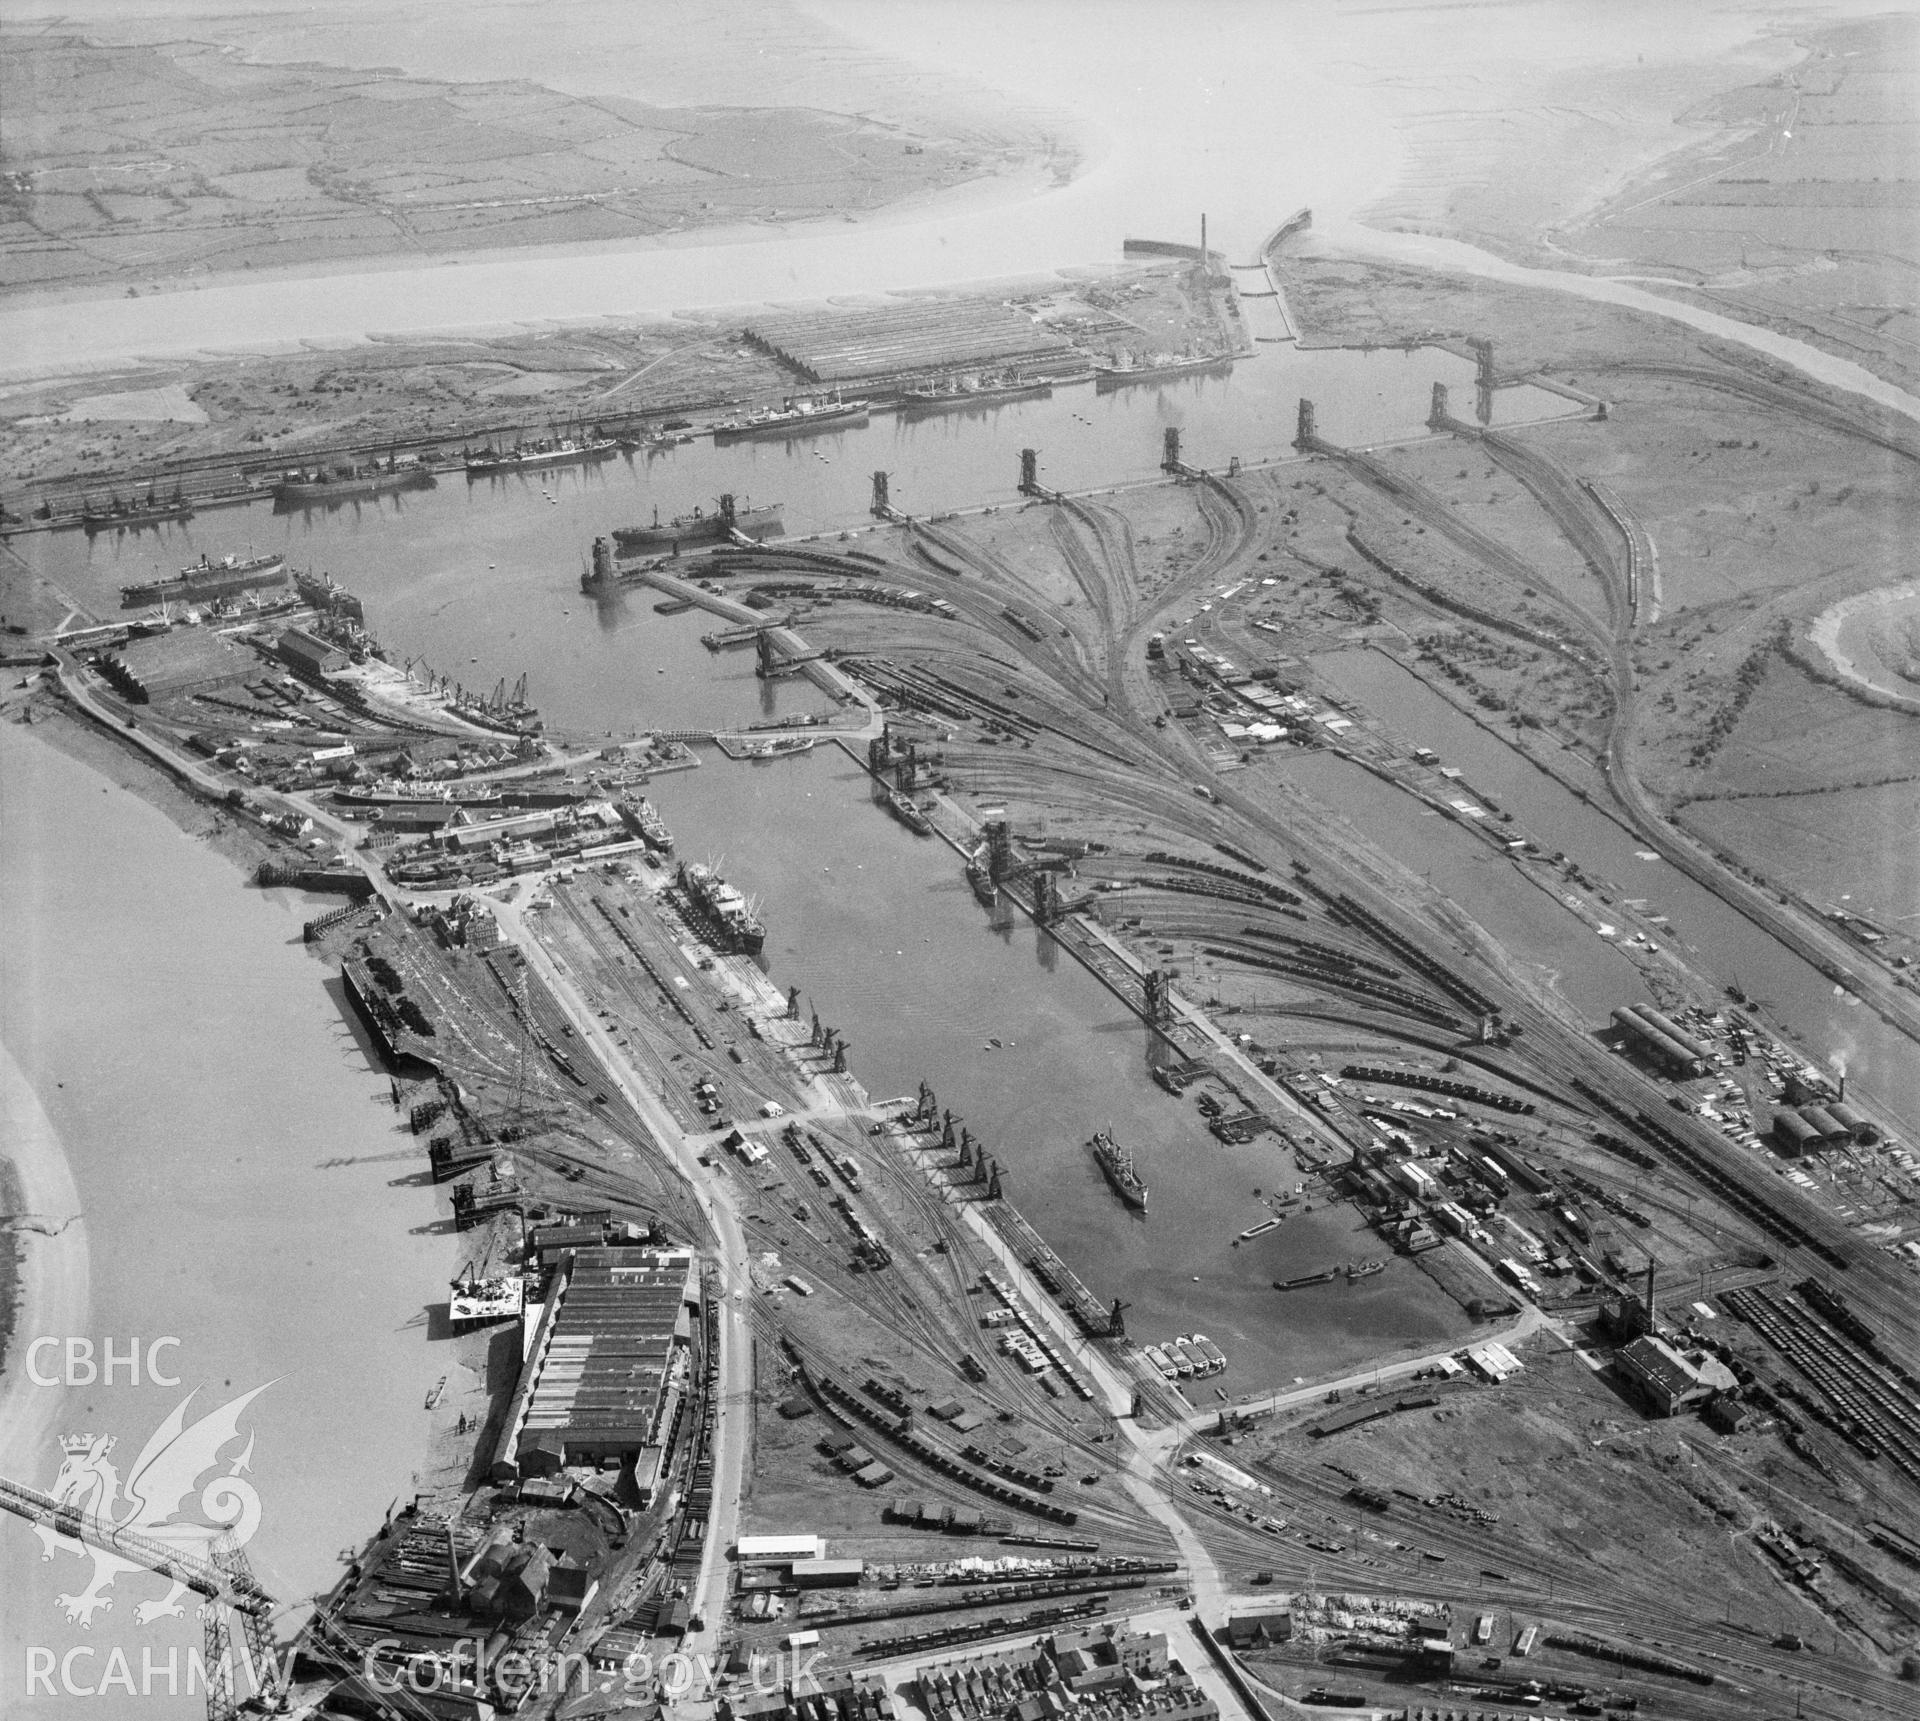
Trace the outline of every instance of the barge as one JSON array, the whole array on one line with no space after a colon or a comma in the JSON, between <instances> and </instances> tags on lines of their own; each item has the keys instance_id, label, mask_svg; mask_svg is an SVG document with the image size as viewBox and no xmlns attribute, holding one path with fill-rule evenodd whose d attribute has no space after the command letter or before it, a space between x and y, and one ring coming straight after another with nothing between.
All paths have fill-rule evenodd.
<instances>
[{"instance_id":1,"label":"barge","mask_svg":"<svg viewBox=\"0 0 1920 1721\"><path fill-rule=\"evenodd\" d=\"M1284 1292L1330 1282L1340 1274L1340 1268L1329 1268L1320 1272L1298 1276L1290 1279L1273 1281L1273 1288Z\"/></svg>"}]
</instances>

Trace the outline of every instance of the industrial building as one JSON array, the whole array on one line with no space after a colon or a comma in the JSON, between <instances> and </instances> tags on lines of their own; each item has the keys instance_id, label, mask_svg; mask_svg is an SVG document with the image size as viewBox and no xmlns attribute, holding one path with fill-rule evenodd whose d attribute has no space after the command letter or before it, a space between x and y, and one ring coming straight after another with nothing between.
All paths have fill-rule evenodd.
<instances>
[{"instance_id":1,"label":"industrial building","mask_svg":"<svg viewBox=\"0 0 1920 1721\"><path fill-rule=\"evenodd\" d=\"M297 671L314 676L324 675L346 668L350 660L346 653L320 636L299 628L290 628L281 634L276 644L276 649L281 658Z\"/></svg>"},{"instance_id":2,"label":"industrial building","mask_svg":"<svg viewBox=\"0 0 1920 1721\"><path fill-rule=\"evenodd\" d=\"M1720 1392L1732 1390L1738 1383L1731 1371L1705 1351L1683 1353L1655 1334L1648 1333L1626 1345L1617 1353L1616 1362L1629 1383L1656 1414L1668 1417L1706 1402Z\"/></svg>"},{"instance_id":3,"label":"industrial building","mask_svg":"<svg viewBox=\"0 0 1920 1721\"><path fill-rule=\"evenodd\" d=\"M1674 1075L1692 1077L1704 1074L1711 1063L1710 1049L1686 1033L1667 1016L1648 1006L1625 1006L1611 1011L1612 1022L1639 1051Z\"/></svg>"},{"instance_id":4,"label":"industrial building","mask_svg":"<svg viewBox=\"0 0 1920 1721\"><path fill-rule=\"evenodd\" d=\"M1524 1366L1505 1345L1495 1341L1487 1341L1467 1348L1464 1354L1469 1365L1490 1383L1498 1384L1523 1371Z\"/></svg>"},{"instance_id":5,"label":"industrial building","mask_svg":"<svg viewBox=\"0 0 1920 1721\"><path fill-rule=\"evenodd\" d=\"M1817 1150L1821 1144L1819 1130L1796 1111L1782 1109L1775 1113L1771 1135L1780 1151L1791 1158Z\"/></svg>"},{"instance_id":6,"label":"industrial building","mask_svg":"<svg viewBox=\"0 0 1920 1721\"><path fill-rule=\"evenodd\" d=\"M795 1587L802 1589L859 1585L865 1573L864 1561L859 1559L814 1558L792 1561L789 1567L789 1577Z\"/></svg>"},{"instance_id":7,"label":"industrial building","mask_svg":"<svg viewBox=\"0 0 1920 1721\"><path fill-rule=\"evenodd\" d=\"M537 1321L492 1465L493 1479L501 1483L570 1466L615 1460L632 1465L636 1489L648 1495L674 1436L688 1378L692 1311L698 1300L698 1278L691 1253L593 1246L565 1254L547 1289L544 1303L527 1317Z\"/></svg>"},{"instance_id":8,"label":"industrial building","mask_svg":"<svg viewBox=\"0 0 1920 1721\"><path fill-rule=\"evenodd\" d=\"M764 1566L791 1565L795 1562L817 1561L825 1558L825 1541L816 1534L740 1536L735 1544L735 1559L742 1566Z\"/></svg>"},{"instance_id":9,"label":"industrial building","mask_svg":"<svg viewBox=\"0 0 1920 1721\"><path fill-rule=\"evenodd\" d=\"M1880 1132L1870 1120L1841 1098L1827 1104L1824 1109L1835 1122L1848 1131L1854 1142L1864 1145L1871 1145L1879 1140Z\"/></svg>"},{"instance_id":10,"label":"industrial building","mask_svg":"<svg viewBox=\"0 0 1920 1721\"><path fill-rule=\"evenodd\" d=\"M101 673L117 691L131 702L145 704L180 693L243 678L258 669L258 660L213 629L187 627L149 637L132 639L100 662Z\"/></svg>"},{"instance_id":11,"label":"industrial building","mask_svg":"<svg viewBox=\"0 0 1920 1721\"><path fill-rule=\"evenodd\" d=\"M1821 1104L1810 1104L1775 1112L1772 1133L1776 1146L1789 1158L1848 1143L1870 1144L1880 1137L1873 1123L1842 1099Z\"/></svg>"}]
</instances>

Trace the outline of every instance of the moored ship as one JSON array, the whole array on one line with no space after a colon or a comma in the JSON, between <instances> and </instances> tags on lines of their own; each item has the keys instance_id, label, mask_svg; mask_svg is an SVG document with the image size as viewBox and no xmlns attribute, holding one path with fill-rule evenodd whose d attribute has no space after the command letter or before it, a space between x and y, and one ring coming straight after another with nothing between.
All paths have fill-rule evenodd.
<instances>
[{"instance_id":1,"label":"moored ship","mask_svg":"<svg viewBox=\"0 0 1920 1721\"><path fill-rule=\"evenodd\" d=\"M898 791L887 791L886 804L888 809L897 820L918 835L929 836L935 831L932 823L910 797Z\"/></svg>"},{"instance_id":2,"label":"moored ship","mask_svg":"<svg viewBox=\"0 0 1920 1721\"><path fill-rule=\"evenodd\" d=\"M967 862L963 870L966 878L976 897L982 905L991 908L997 904L998 890L984 861L975 859Z\"/></svg>"},{"instance_id":3,"label":"moored ship","mask_svg":"<svg viewBox=\"0 0 1920 1721\"><path fill-rule=\"evenodd\" d=\"M176 577L133 584L120 588L123 609L169 602L195 602L285 583L287 578L284 556L276 554L247 558L227 555L216 561L203 554L198 562L182 569Z\"/></svg>"},{"instance_id":4,"label":"moored ship","mask_svg":"<svg viewBox=\"0 0 1920 1721\"><path fill-rule=\"evenodd\" d=\"M908 390L901 398L901 409L911 418L953 409L997 405L1021 400L1050 398L1058 378L1053 377L1021 378L1011 375L991 380L969 377L944 385L932 384Z\"/></svg>"},{"instance_id":5,"label":"moored ship","mask_svg":"<svg viewBox=\"0 0 1920 1721\"><path fill-rule=\"evenodd\" d=\"M869 419L869 402L865 400L845 401L834 399L824 401L800 400L716 423L712 434L716 445L742 440L800 436L863 426Z\"/></svg>"},{"instance_id":6,"label":"moored ship","mask_svg":"<svg viewBox=\"0 0 1920 1721\"><path fill-rule=\"evenodd\" d=\"M1290 1279L1273 1281L1273 1289L1287 1291L1330 1282L1340 1274L1341 1268L1329 1268L1318 1272L1298 1276Z\"/></svg>"},{"instance_id":7,"label":"moored ship","mask_svg":"<svg viewBox=\"0 0 1920 1721\"><path fill-rule=\"evenodd\" d=\"M685 906L700 928L723 952L757 954L763 949L765 929L742 894L727 883L710 865L683 862L676 873Z\"/></svg>"},{"instance_id":8,"label":"moored ship","mask_svg":"<svg viewBox=\"0 0 1920 1721\"><path fill-rule=\"evenodd\" d=\"M618 450L618 443L612 438L560 438L542 440L499 451L490 448L465 458L465 468L468 478L502 474L541 467L597 461L612 457Z\"/></svg>"},{"instance_id":9,"label":"moored ship","mask_svg":"<svg viewBox=\"0 0 1920 1721\"><path fill-rule=\"evenodd\" d=\"M151 486L145 499L123 502L116 494L106 508L98 508L89 503L83 510L80 523L90 536L101 531L131 529L143 526L191 519L194 511L185 498L182 488L176 484L172 497L162 499Z\"/></svg>"},{"instance_id":10,"label":"moored ship","mask_svg":"<svg viewBox=\"0 0 1920 1721\"><path fill-rule=\"evenodd\" d=\"M1114 388L1139 383L1163 381L1201 373L1228 373L1234 361L1232 354L1214 354L1199 357L1181 358L1168 355L1156 355L1144 362L1119 361L1109 364L1095 366L1097 392L1107 392Z\"/></svg>"},{"instance_id":11,"label":"moored ship","mask_svg":"<svg viewBox=\"0 0 1920 1721\"><path fill-rule=\"evenodd\" d=\"M1139 1174L1131 1153L1115 1141L1107 1131L1099 1131L1092 1139L1090 1145L1097 1161L1110 1186L1125 1204L1144 1213L1148 1206L1148 1188Z\"/></svg>"},{"instance_id":12,"label":"moored ship","mask_svg":"<svg viewBox=\"0 0 1920 1721\"><path fill-rule=\"evenodd\" d=\"M1227 1358L1224 1352L1203 1333L1195 1332L1184 1341L1200 1352L1208 1364L1209 1372L1223 1372L1227 1366Z\"/></svg>"},{"instance_id":13,"label":"moored ship","mask_svg":"<svg viewBox=\"0 0 1920 1721\"><path fill-rule=\"evenodd\" d=\"M621 553L632 554L654 549L668 549L680 544L722 540L735 531L756 540L779 536L784 532L779 505L756 508L737 504L731 494L722 494L715 512L707 513L698 508L662 523L656 508L652 524L615 528L611 536Z\"/></svg>"},{"instance_id":14,"label":"moored ship","mask_svg":"<svg viewBox=\"0 0 1920 1721\"><path fill-rule=\"evenodd\" d=\"M618 802L617 809L626 826L646 844L648 848L662 854L670 854L674 846L673 836L648 800L642 797L634 800Z\"/></svg>"},{"instance_id":15,"label":"moored ship","mask_svg":"<svg viewBox=\"0 0 1920 1721\"><path fill-rule=\"evenodd\" d=\"M272 485L271 493L278 510L368 498L400 491L433 487L436 481L430 468L416 459L402 462L390 457L384 465L378 462L334 468L319 467L290 469Z\"/></svg>"}]
</instances>

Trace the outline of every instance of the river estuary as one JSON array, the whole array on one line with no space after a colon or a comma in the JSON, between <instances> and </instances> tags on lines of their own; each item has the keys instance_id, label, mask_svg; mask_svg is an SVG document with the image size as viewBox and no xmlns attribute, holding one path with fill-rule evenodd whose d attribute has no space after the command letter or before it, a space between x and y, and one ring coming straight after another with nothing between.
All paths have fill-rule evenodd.
<instances>
[{"instance_id":1,"label":"river estuary","mask_svg":"<svg viewBox=\"0 0 1920 1721\"><path fill-rule=\"evenodd\" d=\"M426 1315L458 1261L378 1076L298 936L306 904L245 888L231 866L88 767L10 729L0 739L10 815L0 823L0 998L32 1001L0 1025L71 1163L91 1250L91 1304L78 1323L98 1338L175 1336L177 1388L65 1389L56 1426L118 1433L121 1469L189 1387L196 1414L257 1386L251 1473L266 1505L252 1555L276 1595L310 1596L412 1478L424 1452L423 1394L439 1374ZM705 765L658 781L656 798L688 853L711 852L764 903L770 969L845 1031L869 1091L898 1094L924 1076L1002 1157L1018 1205L1098 1292L1125 1296L1144 1337L1202 1329L1230 1353L1234 1392L1335 1366L1390 1342L1429 1346L1463 1331L1465 1319L1405 1262L1362 1284L1274 1294L1269 1279L1381 1251L1340 1206L1297 1218L1242 1249L1231 1242L1291 1171L1272 1145L1221 1148L1146 1078L1146 1039L1129 1013L1021 919L997 926L969 895L952 854L868 808L864 777L835 749L770 766ZM1021 446L1040 448L1045 482L1075 490L1153 480L1167 423L1202 465L1285 458L1298 397L1315 399L1323 436L1356 445L1420 436L1433 382L1470 393L1471 365L1445 352L1308 353L1269 347L1228 376L1055 398L913 423L893 416L817 442L712 448L426 492L324 514L275 516L264 504L122 539L31 535L18 550L102 615L122 582L208 553L275 548L359 592L388 651L482 688L523 673L553 728L594 733L736 722L824 704L810 687L763 688L745 655L705 654L700 615L660 618L641 594L599 606L579 595L579 572L593 536L730 492L784 505L789 533L863 530L870 473L888 470L895 502L917 514L1012 503ZM118 363L138 354L527 321L958 282L1113 262L1126 233L1184 238L1203 207L1235 261L1302 203L1337 230L1394 176L1401 144L1322 52L1293 52L1282 8L1224 8L1202 29L1148 21L1089 40L1070 9L1006 8L996 28L938 40L948 9L842 5L821 10L869 49L1044 88L1079 130L1088 171L1063 191L1025 182L999 203L973 192L857 227L710 236L589 259L540 257L235 284L101 304L0 309L6 369ZM1318 667L1391 727L1455 761L1538 839L1668 916L1691 961L1758 996L1814 1057L1844 1050L1863 1089L1896 1106L1920 1091L1920 1054L1813 973L1389 662L1358 652ZM1584 929L1377 779L1317 758L1294 777L1395 854L1431 853L1434 882L1544 968L1597 1023L1638 977ZM127 1578L109 1632L66 1625L53 1598L85 1582L76 1561L43 1566L30 1536L11 1534L0 1562L0 1709L38 1721L74 1709L73 1699L21 1699L26 1646L185 1649L199 1639L192 1615L135 1631L130 1610L158 1587ZM1143 1226L1106 1194L1083 1144L1105 1125L1137 1147L1155 1196ZM441 30L406 46L408 70L453 76L493 49ZM1377 241L1409 259L1515 274L1482 254L1397 236ZM92 1699L89 1714L198 1716L201 1698ZM1515 389L1497 401L1504 424L1562 414L1564 399ZM1875 391L1803 347L1778 356L1843 386ZM726 100L724 58L706 55L711 84L676 99ZM395 53L369 8L362 57ZM1681 316L1669 302L1611 283L1606 295ZM49 1444L23 1478L45 1486L60 1455ZM1703 42L1749 26L1699 14ZM1602 9L1585 32L1602 55Z\"/></svg>"}]
</instances>

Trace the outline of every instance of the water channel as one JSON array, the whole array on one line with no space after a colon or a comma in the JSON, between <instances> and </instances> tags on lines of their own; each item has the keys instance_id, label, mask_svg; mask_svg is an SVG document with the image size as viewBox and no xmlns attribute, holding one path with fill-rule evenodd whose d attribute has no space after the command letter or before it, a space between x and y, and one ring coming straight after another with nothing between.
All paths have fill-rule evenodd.
<instances>
[{"instance_id":1,"label":"water channel","mask_svg":"<svg viewBox=\"0 0 1920 1721\"><path fill-rule=\"evenodd\" d=\"M425 1394L445 1368L428 1341L455 1261L416 1142L387 1102L388 1086L300 936L314 901L245 888L237 869L116 782L12 725L0 726L0 769L10 808L0 823L0 894L9 922L0 946L0 1033L43 1105L68 1161L91 1245L90 1309L54 1310L56 1346L33 1359L60 1402L42 1451L9 1456L28 1485L49 1487L64 1456L52 1437L78 1431L110 1436L118 1491L95 1505L116 1523L132 1517L134 1471L149 1437L190 1392L189 1424L256 1388L237 1439L179 1480L189 1518L200 1490L242 1456L261 1511L247 1554L269 1592L292 1604L332 1583L339 1546L360 1539L408 1487L426 1453ZM55 1597L84 1591L92 1570L69 1552L47 1563L24 1525L13 1524L0 1541L0 1710L24 1718L74 1712L74 1696L28 1692L23 1661L28 1647L75 1660L73 1682L100 1685L116 1648L129 1660L135 1690L108 1689L86 1706L101 1717L204 1714L204 1697L187 1692L187 1654L202 1642L191 1595L182 1616L138 1624L134 1607L162 1596L165 1582L140 1571L118 1576L90 1629L67 1620ZM65 1367L66 1339L88 1342L97 1368L109 1339L122 1360L112 1376L87 1384L85 1359ZM142 1693L142 1649L163 1669L174 1653L178 1696L159 1678ZM150 1354L177 1386L154 1383L143 1366ZM124 1359L136 1339L144 1362L136 1381ZM9 1385L27 1360L9 1349Z\"/></svg>"},{"instance_id":2,"label":"water channel","mask_svg":"<svg viewBox=\"0 0 1920 1721\"><path fill-rule=\"evenodd\" d=\"M660 781L659 801L690 851L726 855L729 874L766 901L777 977L802 986L857 1045L855 1063L874 1092L908 1090L923 1074L1008 1155L1023 1207L1074 1266L1126 1259L1125 1283L1091 1282L1133 1300L1142 1331L1202 1328L1241 1360L1237 1389L1343 1359L1364 1332L1428 1333L1448 1318L1399 1268L1359 1287L1291 1295L1281 1332L1266 1283L1354 1252L1319 1214L1234 1251L1231 1237L1259 1215L1250 1192L1282 1182L1279 1167L1211 1145L1192 1114L1148 1084L1140 1032L1086 975L1044 970L1030 930L990 932L947 853L916 842L880 814L843 817L859 777L837 751L791 767L706 767ZM757 682L747 652L708 654L696 642L714 623L699 612L663 618L643 590L597 604L577 591L585 544L618 523L685 508L724 489L783 504L790 532L864 531L868 474L887 468L897 500L919 510L1013 503L1018 448L1039 446L1049 480L1074 488L1153 479L1162 425L1179 422L1197 459L1280 454L1298 395L1311 394L1332 437L1358 443L1418 436L1433 379L1467 386L1466 362L1439 352L1302 352L1272 347L1231 374L1112 392L1061 390L1053 399L915 422L893 415L812 443L685 446L666 455L471 484L462 479L362 508L279 516L260 505L124 538L37 535L22 544L41 567L108 614L119 582L200 549L283 548L297 563L326 568L367 600L372 627L397 657L421 654L438 670L482 688L523 671L554 726L593 733L734 723L826 704L809 684ZM1670 919L1691 960L1762 998L1814 1055L1845 1048L1870 1092L1914 1068L1913 1049L1669 866L1641 859L1627 834L1381 656L1349 651L1316 664L1333 685L1409 741L1431 745L1537 838ZM1599 1025L1614 1004L1646 996L1633 965L1487 847L1357 766L1328 755L1293 755L1282 765L1291 780L1393 854L1420 854L1429 878ZM1107 1124L1137 1145L1167 1203L1142 1232L1104 1195L1083 1143ZM1564 413L1563 399L1519 389L1496 397L1503 423ZM1218 1157L1217 1178L1156 1177L1196 1150Z\"/></svg>"},{"instance_id":3,"label":"water channel","mask_svg":"<svg viewBox=\"0 0 1920 1721\"><path fill-rule=\"evenodd\" d=\"M1737 986L1759 1004L1762 1013L1816 1062L1843 1058L1851 1082L1913 1131L1920 1128L1920 1048L1671 864L1656 858L1620 823L1577 795L1383 654L1362 651L1325 655L1314 666L1337 687L1412 743L1428 745L1501 804L1546 852L1565 851L1592 880L1609 882L1619 897L1644 902L1648 915L1665 915L1688 964L1724 985ZM1562 752L1556 767L1567 779L1599 781L1586 762ZM1588 932L1589 964L1627 966L1605 943ZM1490 925L1468 883L1445 886L1477 918ZM1603 993L1583 1001L1598 1026L1609 1007ZM1529 745L1554 750L1554 741L1536 731ZM1489 860L1480 870L1504 869L1507 863Z\"/></svg>"},{"instance_id":4,"label":"water channel","mask_svg":"<svg viewBox=\"0 0 1920 1721\"><path fill-rule=\"evenodd\" d=\"M331 1576L333 1547L362 1535L417 1462L421 1380L433 1370L422 1311L448 1269L428 1193L412 1185L366 1059L297 944L300 904L240 890L231 869L84 767L6 749L10 803L60 809L60 825L5 851L8 901L31 902L44 934L4 943L6 996L34 1000L36 1042L13 1020L5 1036L65 1140L93 1232L93 1327L181 1335L178 1371L207 1404L281 1374L258 1402L256 1466L269 1509L253 1551L278 1594L304 1594ZM1364 1284L1274 1294L1266 1280L1376 1251L1341 1208L1312 1214L1237 1250L1230 1243L1288 1171L1273 1147L1220 1148L1146 1078L1146 1045L1131 1016L1022 922L996 927L966 892L951 856L864 807L864 781L841 754L663 777L657 797L689 852L712 851L765 903L775 975L800 986L853 1041L855 1066L877 1095L929 1079L1003 1156L1020 1207L1098 1289L1130 1296L1143 1335L1204 1329L1235 1358L1230 1389L1319 1369L1396 1338L1434 1343L1463 1323L1404 1262ZM598 606L578 596L580 562L595 533L731 491L785 504L789 532L859 529L872 469L889 470L896 502L918 513L1012 501L1018 448L1040 447L1046 481L1069 490L1153 477L1164 423L1180 423L1194 461L1282 457L1300 394L1315 398L1324 435L1354 445L1419 435L1434 380L1468 394L1471 367L1449 354L1265 352L1230 377L1024 403L979 418L892 419L810 445L691 446L656 459L436 491L333 513L276 517L261 505L118 540L32 535L15 547L104 615L120 582L209 553L273 546L359 591L388 648L481 687L524 671L554 727L590 731L709 725L819 704L809 688L763 689L745 661L700 651L701 617L657 617L642 596ZM996 25L940 41L940 8L827 8L862 39L983 77L1026 76L1105 135L1086 178L1059 194L1023 182L1011 207L944 206L864 227L682 242L622 258L531 257L0 311L8 369L393 328L487 324L754 298L796 299L1111 261L1125 232L1182 235L1207 200L1236 261L1291 208L1313 201L1326 227L1382 189L1400 157L1384 114L1288 42L1292 12L1234 7L1206 24L1142 6L1123 31L1081 32L1072 9L1006 8ZM1538 837L1667 914L1693 960L1764 999L1814 1053L1845 1047L1875 1098L1920 1092L1915 1051L1791 957L1410 679L1361 654L1325 670L1390 724L1458 763ZM1596 1008L1626 976L1597 948L1576 977L1561 916L1538 919L1490 862L1433 840L1439 822L1352 766L1312 783L1299 778L1396 852L1432 854L1438 883ZM5 1544L7 1712L50 1715L58 1703L19 1702L21 1644L78 1645L51 1598L73 1582L20 1536ZM1137 1147L1154 1190L1153 1218L1139 1225L1107 1195L1082 1144L1104 1124ZM446 56L494 50L488 33L432 30L406 46L408 70L459 76ZM201 1712L198 1696L157 1704L96 1698L93 1712ZM1503 394L1503 423L1553 415L1564 401ZM1787 341L1780 357L1850 388L1833 359ZM367 9L366 53L392 58L390 20ZM198 1634L173 1620L150 1634L161 1655ZM1151 15L1161 17L1151 88L1138 72ZM1677 316L1671 303L1608 283L1608 297ZM737 70L701 45L719 102ZM115 1410L112 1426L136 1450L149 1425ZM642 88L635 62L605 73L622 94ZM1484 256L1458 246L1434 261L1475 270ZM1694 28L1723 34L1749 26L1700 13ZM110 1408L75 1392L73 1425ZM1760 345L1754 330L1712 319L1720 334ZM142 1392L156 1421L172 1400Z\"/></svg>"}]
</instances>

